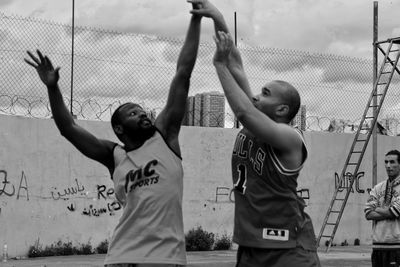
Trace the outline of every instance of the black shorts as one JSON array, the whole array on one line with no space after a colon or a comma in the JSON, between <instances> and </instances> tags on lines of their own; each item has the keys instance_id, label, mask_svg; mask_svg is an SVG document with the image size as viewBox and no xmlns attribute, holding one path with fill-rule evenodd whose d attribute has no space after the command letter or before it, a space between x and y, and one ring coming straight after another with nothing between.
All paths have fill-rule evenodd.
<instances>
[{"instance_id":1,"label":"black shorts","mask_svg":"<svg viewBox=\"0 0 400 267\"><path fill-rule=\"evenodd\" d=\"M400 249L379 249L373 248L372 254L371 257L372 267L381 267L385 266L392 267L399 267L400 265Z\"/></svg>"},{"instance_id":2,"label":"black shorts","mask_svg":"<svg viewBox=\"0 0 400 267\"><path fill-rule=\"evenodd\" d=\"M125 264L110 264L104 266L106 267L182 267L182 265L168 264L127 264L123 263Z\"/></svg>"},{"instance_id":3,"label":"black shorts","mask_svg":"<svg viewBox=\"0 0 400 267\"><path fill-rule=\"evenodd\" d=\"M316 251L312 251L306 250L300 247L289 249L273 249L255 248L239 246L237 254L237 262L236 267L283 267L321 267L320 263L319 258Z\"/></svg>"}]
</instances>

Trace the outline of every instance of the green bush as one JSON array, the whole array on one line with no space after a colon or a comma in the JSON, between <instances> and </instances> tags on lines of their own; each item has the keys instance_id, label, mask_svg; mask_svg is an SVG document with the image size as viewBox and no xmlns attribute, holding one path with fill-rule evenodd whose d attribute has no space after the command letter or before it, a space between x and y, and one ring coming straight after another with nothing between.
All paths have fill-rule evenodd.
<instances>
[{"instance_id":1,"label":"green bush","mask_svg":"<svg viewBox=\"0 0 400 267\"><path fill-rule=\"evenodd\" d=\"M101 243L97 246L96 251L98 254L106 254L108 250L108 244L109 246L108 240L105 240L101 242L99 242Z\"/></svg>"},{"instance_id":2,"label":"green bush","mask_svg":"<svg viewBox=\"0 0 400 267\"><path fill-rule=\"evenodd\" d=\"M231 239L227 234L224 234L220 237L217 236L215 242L214 246L214 250L227 250L231 249L232 244L232 240Z\"/></svg>"},{"instance_id":3,"label":"green bush","mask_svg":"<svg viewBox=\"0 0 400 267\"><path fill-rule=\"evenodd\" d=\"M199 226L195 229L191 229L185 236L186 246L186 250L189 251L208 251L212 250L214 242L214 234L203 230L201 226Z\"/></svg>"}]
</instances>

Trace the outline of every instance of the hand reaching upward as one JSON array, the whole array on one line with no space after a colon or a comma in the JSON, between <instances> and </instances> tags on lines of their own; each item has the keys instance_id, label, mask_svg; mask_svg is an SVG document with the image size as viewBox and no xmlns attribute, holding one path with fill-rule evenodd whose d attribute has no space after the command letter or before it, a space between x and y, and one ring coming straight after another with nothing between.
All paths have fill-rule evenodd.
<instances>
[{"instance_id":1,"label":"hand reaching upward","mask_svg":"<svg viewBox=\"0 0 400 267\"><path fill-rule=\"evenodd\" d=\"M229 58L229 56L232 50L233 46L233 42L231 37L229 33L226 33L222 31L218 31L218 36L213 38L216 44L216 51L214 55L213 61L214 65L217 64L228 64Z\"/></svg>"},{"instance_id":2,"label":"hand reaching upward","mask_svg":"<svg viewBox=\"0 0 400 267\"><path fill-rule=\"evenodd\" d=\"M210 2L207 0L187 0L188 3L192 3L194 9L190 11L190 13L203 16L212 18L220 14L219 10Z\"/></svg>"},{"instance_id":3,"label":"hand reaching upward","mask_svg":"<svg viewBox=\"0 0 400 267\"><path fill-rule=\"evenodd\" d=\"M51 61L50 60L47 56L43 56L41 52L37 49L38 58L29 51L27 51L28 55L29 55L31 60L25 59L23 60L30 65L35 68L39 76L42 81L46 86L51 87L56 86L59 79L59 71L60 67L54 68Z\"/></svg>"}]
</instances>

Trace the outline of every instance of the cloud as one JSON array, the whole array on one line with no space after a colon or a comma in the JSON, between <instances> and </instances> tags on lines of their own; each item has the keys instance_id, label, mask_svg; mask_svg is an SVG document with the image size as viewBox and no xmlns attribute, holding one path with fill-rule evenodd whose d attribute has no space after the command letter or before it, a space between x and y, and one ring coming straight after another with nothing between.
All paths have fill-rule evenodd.
<instances>
[{"instance_id":1,"label":"cloud","mask_svg":"<svg viewBox=\"0 0 400 267\"><path fill-rule=\"evenodd\" d=\"M14 0L0 0L0 7L3 7L8 5Z\"/></svg>"},{"instance_id":2,"label":"cloud","mask_svg":"<svg viewBox=\"0 0 400 267\"><path fill-rule=\"evenodd\" d=\"M314 74L320 82L324 83L347 82L368 83L372 83L372 61L348 57L326 54L311 53L285 49L265 48L241 48L246 67L249 67L249 64L256 69L260 67L265 70L272 71L274 76L281 75L285 76L291 73L305 73L309 72Z\"/></svg>"},{"instance_id":3,"label":"cloud","mask_svg":"<svg viewBox=\"0 0 400 267\"><path fill-rule=\"evenodd\" d=\"M245 1L220 0L216 3L225 16L229 28L233 33L233 14L237 11L239 48L242 53L246 71L255 94L268 80L279 79L288 80L298 88L310 114L318 114L331 117L333 113L337 117L360 116L372 87L371 3L357 1L321 1L313 0L263 1L259 0ZM115 1L86 0L76 2L77 26L75 39L74 98L83 100L82 109L98 109L97 104L108 106L112 103L130 101L145 103L151 108L160 108L164 105L176 67L176 62L190 18L190 6L184 1L169 0L161 1ZM11 52L4 53L2 60L4 68L3 75L9 94L28 95L34 98L47 98L46 93L35 71L22 61L26 49L41 49L50 56L54 64L62 67L60 84L65 97L70 95L71 49L70 3L55 1L46 5L46 0L39 0L35 4L15 0L6 6L22 7L24 2L29 9L22 11L28 14L36 14L40 17L57 16L54 20L63 22L63 24L34 19L1 20L4 26L0 32L0 40ZM210 36L214 34L211 20L204 19L202 27L202 42L191 82L190 95L206 91L223 91L211 62L215 47ZM395 19L381 16L381 36L393 36L400 31ZM396 73L393 86L398 86L399 77ZM386 14L392 10L383 8L380 12ZM61 13L60 6L67 10ZM398 96L391 98L398 102ZM3 97L0 102L9 101Z\"/></svg>"}]
</instances>

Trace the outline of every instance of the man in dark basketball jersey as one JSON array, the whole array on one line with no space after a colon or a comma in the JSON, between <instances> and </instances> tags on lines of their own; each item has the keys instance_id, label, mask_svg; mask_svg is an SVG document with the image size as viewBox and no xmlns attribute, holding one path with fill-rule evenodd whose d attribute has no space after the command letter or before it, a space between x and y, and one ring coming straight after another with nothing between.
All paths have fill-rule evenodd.
<instances>
[{"instance_id":1,"label":"man in dark basketball jersey","mask_svg":"<svg viewBox=\"0 0 400 267\"><path fill-rule=\"evenodd\" d=\"M232 173L234 186L235 206L234 233L233 239L239 246L237 256L237 267L287 267L291 266L302 267L321 266L316 250L316 239L311 219L304 211L305 203L297 194L297 177L307 157L307 151L302 133L288 125L298 111L300 104L300 97L296 89L287 82L278 80L272 81L263 86L260 93L254 97L251 92L239 52L234 46L221 13L208 0L189 0L189 2L201 5L199 9L190 11L194 14L198 14L213 18L216 32L215 40L217 47L213 62L225 94L232 110L244 127L237 135L232 157Z\"/></svg>"},{"instance_id":2,"label":"man in dark basketball jersey","mask_svg":"<svg viewBox=\"0 0 400 267\"><path fill-rule=\"evenodd\" d=\"M124 208L123 213L114 231L105 261L107 267L166 267L186 265L185 239L183 228L182 203L183 187L183 171L178 136L184 114L189 87L191 74L195 64L199 43L201 15L192 15L185 41L179 56L175 75L170 86L169 93L166 105L153 124L141 106L133 103L127 103L120 106L113 114L111 120L112 128L123 145L107 140L99 139L75 123L64 103L62 95L58 86L59 74L59 68L54 68L49 58L37 50L37 57L28 51L30 60L24 60L36 69L42 82L47 86L51 109L56 124L61 134L86 156L101 163L107 167L113 179L116 197Z\"/></svg>"}]
</instances>

